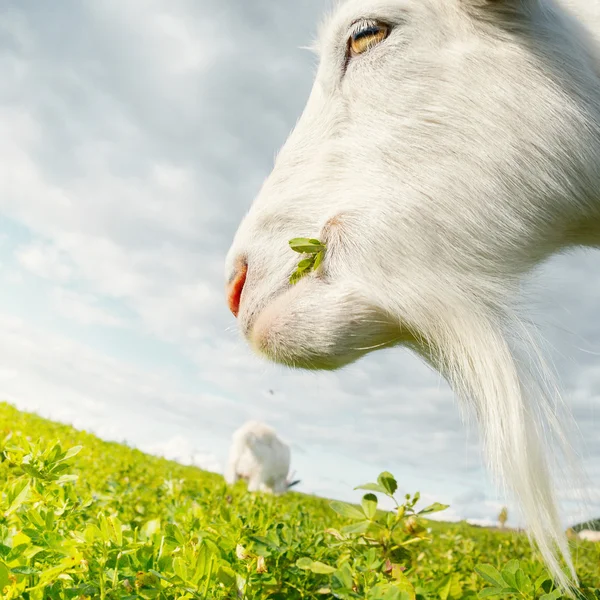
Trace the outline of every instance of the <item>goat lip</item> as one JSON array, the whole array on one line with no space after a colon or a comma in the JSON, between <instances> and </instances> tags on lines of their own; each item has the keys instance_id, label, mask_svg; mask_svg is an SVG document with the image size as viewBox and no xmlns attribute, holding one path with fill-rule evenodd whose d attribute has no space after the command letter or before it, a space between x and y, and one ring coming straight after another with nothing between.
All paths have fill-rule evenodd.
<instances>
[{"instance_id":1,"label":"goat lip","mask_svg":"<svg viewBox=\"0 0 600 600\"><path fill-rule=\"evenodd\" d=\"M246 339L251 339L253 328L258 318L269 303L270 302L262 302L252 305L247 297L246 300L240 307L240 312L238 318L241 331Z\"/></svg>"},{"instance_id":2,"label":"goat lip","mask_svg":"<svg viewBox=\"0 0 600 600\"><path fill-rule=\"evenodd\" d=\"M269 306L289 289L286 285L281 287L262 299L262 300L252 305L248 296L244 300L244 306L240 305L240 311L238 319L242 333L247 340L252 340L254 327L258 319Z\"/></svg>"},{"instance_id":3,"label":"goat lip","mask_svg":"<svg viewBox=\"0 0 600 600\"><path fill-rule=\"evenodd\" d=\"M257 317L259 313L253 312L249 316L244 318L241 322L241 329L243 334L245 338L250 339L252 332L253 327Z\"/></svg>"},{"instance_id":4,"label":"goat lip","mask_svg":"<svg viewBox=\"0 0 600 600\"><path fill-rule=\"evenodd\" d=\"M258 305L250 308L241 315L240 324L242 333L247 340L250 341L253 335L255 325L261 315L273 300L272 297L269 301L261 303Z\"/></svg>"}]
</instances>

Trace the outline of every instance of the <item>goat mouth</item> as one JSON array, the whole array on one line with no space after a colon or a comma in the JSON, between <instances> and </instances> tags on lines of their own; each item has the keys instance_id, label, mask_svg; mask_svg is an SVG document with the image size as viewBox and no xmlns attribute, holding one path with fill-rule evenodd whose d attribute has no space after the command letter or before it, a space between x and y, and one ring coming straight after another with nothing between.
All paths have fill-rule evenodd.
<instances>
[{"instance_id":1,"label":"goat mouth","mask_svg":"<svg viewBox=\"0 0 600 600\"><path fill-rule=\"evenodd\" d=\"M240 313L239 322L241 332L246 340L251 344L253 339L254 329L257 321L269 306L279 295L279 294L270 297L256 304L252 304L248 301L244 303L243 311Z\"/></svg>"},{"instance_id":2,"label":"goat mouth","mask_svg":"<svg viewBox=\"0 0 600 600\"><path fill-rule=\"evenodd\" d=\"M251 343L256 322L262 315L274 302L291 289L290 285L281 285L278 289L262 297L256 302L253 297L256 293L253 290L245 290L245 296L240 306L240 311L238 319L241 331L245 338ZM254 293L249 294L250 291Z\"/></svg>"},{"instance_id":3,"label":"goat mouth","mask_svg":"<svg viewBox=\"0 0 600 600\"><path fill-rule=\"evenodd\" d=\"M252 331L255 323L261 311L252 311L252 312L245 314L242 320L240 321L241 331L244 337L248 340L250 340L252 336Z\"/></svg>"}]
</instances>

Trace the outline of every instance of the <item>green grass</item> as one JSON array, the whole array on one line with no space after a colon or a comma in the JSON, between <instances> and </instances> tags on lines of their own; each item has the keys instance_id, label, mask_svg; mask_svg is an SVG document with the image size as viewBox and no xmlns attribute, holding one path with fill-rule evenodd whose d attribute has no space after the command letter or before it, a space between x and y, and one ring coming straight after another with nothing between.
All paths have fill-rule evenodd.
<instances>
[{"instance_id":1,"label":"green grass","mask_svg":"<svg viewBox=\"0 0 600 600\"><path fill-rule=\"evenodd\" d=\"M382 474L376 483L369 484L361 505L352 506L291 492L279 498L247 493L243 482L228 488L220 476L144 454L120 444L104 442L91 435L26 414L0 402L0 598L5 599L192 599L273 599L361 598L370 600L453 599L488 597L550 600L559 596L522 534L426 520L426 515L444 507L422 507L417 494L397 501L398 509L390 513L378 510L376 493L394 496L396 483L391 474ZM581 541L575 549L576 566L587 598L600 598L600 546Z\"/></svg>"}]
</instances>

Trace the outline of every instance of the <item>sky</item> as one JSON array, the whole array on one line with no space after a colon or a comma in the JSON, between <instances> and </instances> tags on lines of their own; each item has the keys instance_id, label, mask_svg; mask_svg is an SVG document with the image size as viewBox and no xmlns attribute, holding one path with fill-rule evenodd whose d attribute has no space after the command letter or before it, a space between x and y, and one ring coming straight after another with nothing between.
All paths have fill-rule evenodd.
<instances>
[{"instance_id":1,"label":"sky","mask_svg":"<svg viewBox=\"0 0 600 600\"><path fill-rule=\"evenodd\" d=\"M6 0L0 9L0 359L0 398L22 408L152 452L222 473L232 432L249 418L267 421L292 447L292 469L302 481L297 491L351 500L361 497L353 488L387 469L397 477L401 490L452 505L440 518L493 522L504 503L509 505L509 525L522 525L511 502L494 488L483 466L475 426L463 423L448 384L405 349L380 351L337 373L292 371L252 356L224 302L224 258L237 226L271 168L275 154L298 118L310 91L317 60L308 50L326 6L322 0L293 2L214 0L65 0L59 3ZM576 422L575 443L587 471L590 505L576 503L580 489L560 489L566 523L600 515L600 315L600 252L580 251L553 259L528 287L532 320L541 328Z\"/></svg>"}]
</instances>

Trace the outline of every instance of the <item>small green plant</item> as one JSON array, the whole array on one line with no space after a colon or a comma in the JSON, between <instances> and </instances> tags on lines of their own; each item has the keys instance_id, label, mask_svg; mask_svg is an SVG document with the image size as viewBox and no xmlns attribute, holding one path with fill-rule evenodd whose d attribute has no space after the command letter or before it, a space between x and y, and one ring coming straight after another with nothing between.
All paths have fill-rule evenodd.
<instances>
[{"instance_id":1,"label":"small green plant","mask_svg":"<svg viewBox=\"0 0 600 600\"><path fill-rule=\"evenodd\" d=\"M545 569L540 569L538 565L512 559L500 570L489 564L478 564L475 569L479 576L491 585L479 592L479 598L501 597L517 600L558 600L564 597L559 590L555 589L550 577ZM581 594L581 598L590 597Z\"/></svg>"},{"instance_id":2,"label":"small green plant","mask_svg":"<svg viewBox=\"0 0 600 600\"><path fill-rule=\"evenodd\" d=\"M312 271L316 270L322 262L326 247L323 243L316 239L310 238L294 238L288 242L292 250L308 256L299 261L297 267L291 275L289 280L292 285L296 283L303 277Z\"/></svg>"},{"instance_id":3,"label":"small green plant","mask_svg":"<svg viewBox=\"0 0 600 600\"><path fill-rule=\"evenodd\" d=\"M340 599L364 598L370 600L415 600L416 594L414 586L404 572L410 568L413 558L407 547L429 540L421 517L447 509L446 505L435 503L416 512L415 507L420 498L420 494L407 494L402 505L396 500L397 482L390 472L382 472L375 483L368 483L354 488L383 494L392 499L396 506L395 511L383 511L378 509L378 497L373 493L368 493L363 496L360 507L337 501L330 502L331 508L341 517L352 522L340 529L328 528L325 532L335 539L330 545L340 552L336 568L305 557L298 560L295 566L320 574L330 575L329 587L323 588L322 593L330 593Z\"/></svg>"}]
</instances>

